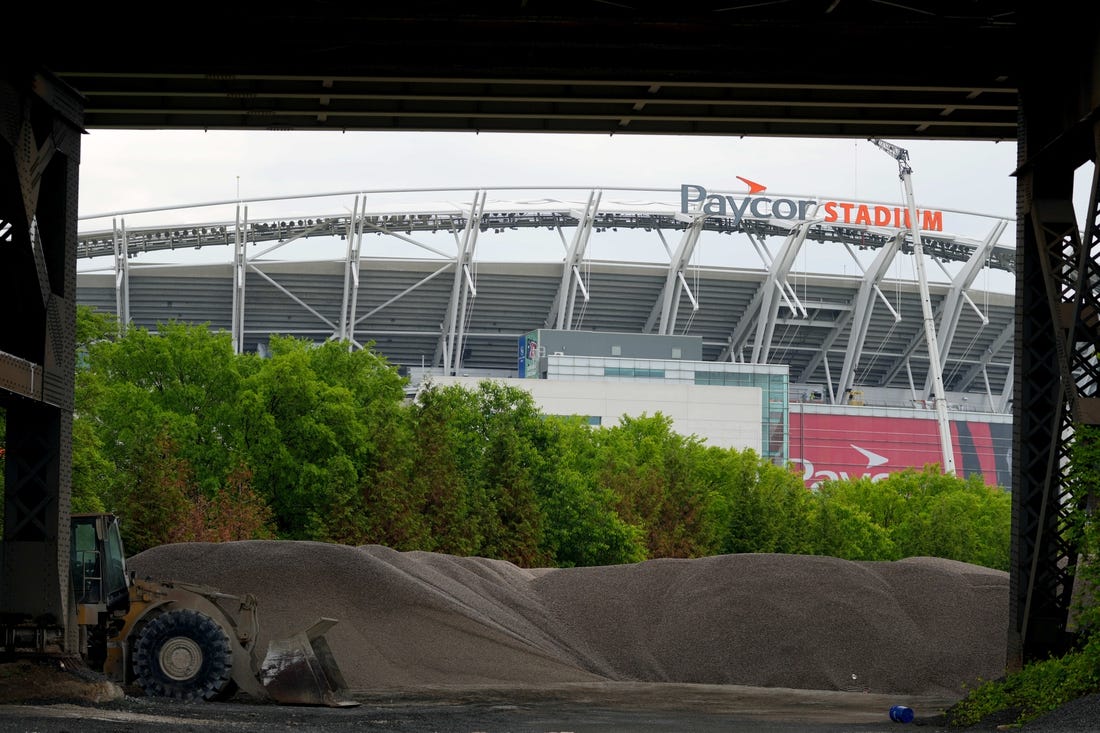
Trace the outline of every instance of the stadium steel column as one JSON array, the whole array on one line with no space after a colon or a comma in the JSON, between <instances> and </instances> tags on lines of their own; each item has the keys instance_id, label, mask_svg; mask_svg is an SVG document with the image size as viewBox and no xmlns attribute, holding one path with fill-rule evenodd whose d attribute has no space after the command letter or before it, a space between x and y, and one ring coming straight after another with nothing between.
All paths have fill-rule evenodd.
<instances>
[{"instance_id":1,"label":"stadium steel column","mask_svg":"<svg viewBox=\"0 0 1100 733\"><path fill-rule=\"evenodd\" d=\"M129 245L124 220L120 228L117 222L113 222L113 235L115 278L116 310L119 334L125 333L130 321L129 306L130 302L129 291Z\"/></svg>"},{"instance_id":2,"label":"stadium steel column","mask_svg":"<svg viewBox=\"0 0 1100 733\"><path fill-rule=\"evenodd\" d=\"M0 136L4 153L0 163L0 309L4 322L0 332L0 398L6 421L3 536L0 554L0 619L8 633L7 644L44 651L60 646L64 652L76 649L68 583L72 413L73 409L78 177L80 142L83 123L83 99L63 83L43 72L10 70L0 80Z\"/></svg>"},{"instance_id":3,"label":"stadium steel column","mask_svg":"<svg viewBox=\"0 0 1100 733\"><path fill-rule=\"evenodd\" d=\"M354 199L353 212L347 227L347 247L344 270L344 283L339 330L336 335L339 340L348 342L349 350L353 349L357 305L360 281L361 253L364 214L366 205L366 196L362 197L363 211L360 210L360 195Z\"/></svg>"},{"instance_id":4,"label":"stadium steel column","mask_svg":"<svg viewBox=\"0 0 1100 733\"><path fill-rule=\"evenodd\" d=\"M888 244L880 248L869 268L864 271L859 289L853 301L850 319L845 319L844 325L837 324L834 334L851 322L851 331L838 385L837 394L843 395L845 390L853 388L856 384L855 376L863 351L871 321L875 295L881 298L890 310L896 324L901 318L882 294L879 284L888 271L901 247L904 236L900 231Z\"/></svg>"},{"instance_id":5,"label":"stadium steel column","mask_svg":"<svg viewBox=\"0 0 1100 733\"><path fill-rule=\"evenodd\" d=\"M1034 17L1022 19L1035 38L1028 55L1056 60L1056 65L1027 64L1020 88L1017 262L1014 419L1012 564L1008 668L1063 651L1073 639L1068 623L1078 551L1065 525L1065 516L1087 498L1075 495L1066 477L1075 426L1100 423L1096 395L1100 380L1095 357L1100 331L1095 314L1100 313L1097 214L1097 177L1093 178L1084 232L1079 232L1073 197L1074 173L1083 163L1096 159L1100 94L1100 27L1084 9L1073 21L1035 9Z\"/></svg>"},{"instance_id":6,"label":"stadium steel column","mask_svg":"<svg viewBox=\"0 0 1100 733\"><path fill-rule=\"evenodd\" d=\"M440 342L443 347L443 361L444 373L448 375L457 375L461 369L468 298L471 294L476 296L475 284L470 270L484 211L486 192L480 189L476 194L468 215L462 237L457 243L458 249L455 259L455 271L451 297L448 305L447 320Z\"/></svg>"},{"instance_id":7,"label":"stadium steel column","mask_svg":"<svg viewBox=\"0 0 1100 733\"><path fill-rule=\"evenodd\" d=\"M742 352L750 335L756 335L750 363L766 363L769 355L771 337L780 297L785 298L792 312L797 313L797 308L787 295L789 287L787 277L814 221L804 222L790 230L775 258L769 262L765 257L767 250L763 245L758 251L768 269L767 277L756 290L750 303L742 313L718 359L719 360L744 361Z\"/></svg>"},{"instance_id":8,"label":"stadium steel column","mask_svg":"<svg viewBox=\"0 0 1100 733\"><path fill-rule=\"evenodd\" d=\"M241 213L241 207L239 203L236 208L234 232L232 315L231 331L234 353L240 354L244 353L245 303L248 262L246 251L247 238L242 226ZM245 212L244 219L247 224L247 206Z\"/></svg>"},{"instance_id":9,"label":"stadium steel column","mask_svg":"<svg viewBox=\"0 0 1100 733\"><path fill-rule=\"evenodd\" d=\"M680 213L676 215L676 219L687 222L675 252L670 252L670 261L664 285L647 321L645 331L649 333L655 320L659 315L660 335L674 335L682 291L686 293L694 309L698 311L698 303L683 275L694 254L697 243L706 221L706 215L695 213L688 215Z\"/></svg>"},{"instance_id":10,"label":"stadium steel column","mask_svg":"<svg viewBox=\"0 0 1100 733\"><path fill-rule=\"evenodd\" d=\"M939 323L937 329L939 344L938 350L941 355L941 367L945 367L948 356L951 352L955 335L964 304L968 304L982 322L982 329L990 323L986 313L982 312L968 295L967 291L981 271L993 247L1008 223L1002 220L998 222L980 246L976 247L968 261L951 280L950 289L941 302L939 312ZM932 387L930 370L923 390L924 394L929 394Z\"/></svg>"},{"instance_id":11,"label":"stadium steel column","mask_svg":"<svg viewBox=\"0 0 1100 733\"><path fill-rule=\"evenodd\" d=\"M587 247L602 197L602 191L594 190L590 192L584 212L575 212L578 223L565 257L561 281L545 323L545 327L563 330L571 330L575 308L576 290L581 289L586 302L589 296L578 267L583 263ZM562 235L561 228L557 232Z\"/></svg>"}]
</instances>

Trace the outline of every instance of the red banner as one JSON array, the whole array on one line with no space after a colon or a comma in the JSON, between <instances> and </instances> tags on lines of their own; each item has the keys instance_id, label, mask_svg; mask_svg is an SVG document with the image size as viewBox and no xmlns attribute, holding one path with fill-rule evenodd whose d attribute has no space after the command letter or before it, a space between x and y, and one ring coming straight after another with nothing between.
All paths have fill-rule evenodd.
<instances>
[{"instance_id":1,"label":"red banner","mask_svg":"<svg viewBox=\"0 0 1100 733\"><path fill-rule=\"evenodd\" d=\"M910 418L800 413L793 404L790 416L789 453L792 463L801 466L807 487L812 487L825 480L864 477L880 480L891 473L910 468L920 469L929 464L942 465L943 460L935 416ZM1010 424L975 421L951 421L951 428L956 474L966 477L980 473L987 484L1010 488L1012 432Z\"/></svg>"}]
</instances>

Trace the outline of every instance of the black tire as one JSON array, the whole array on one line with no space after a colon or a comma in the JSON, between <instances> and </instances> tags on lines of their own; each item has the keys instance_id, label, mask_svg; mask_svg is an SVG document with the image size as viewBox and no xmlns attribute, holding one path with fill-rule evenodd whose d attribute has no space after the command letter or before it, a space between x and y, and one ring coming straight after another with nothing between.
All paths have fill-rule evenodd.
<instances>
[{"instance_id":1,"label":"black tire","mask_svg":"<svg viewBox=\"0 0 1100 733\"><path fill-rule=\"evenodd\" d=\"M141 630L133 650L133 665L136 683L147 695L184 700L214 700L228 698L237 688L232 682L232 652L227 635L219 624L205 614L185 609L176 609L165 612L153 619Z\"/></svg>"}]
</instances>

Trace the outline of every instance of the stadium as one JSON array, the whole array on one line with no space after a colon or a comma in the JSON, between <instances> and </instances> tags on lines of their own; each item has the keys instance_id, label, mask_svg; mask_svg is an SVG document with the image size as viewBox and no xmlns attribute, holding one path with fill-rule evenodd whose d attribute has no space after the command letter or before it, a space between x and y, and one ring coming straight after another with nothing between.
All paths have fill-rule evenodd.
<instances>
[{"instance_id":1,"label":"stadium","mask_svg":"<svg viewBox=\"0 0 1100 733\"><path fill-rule=\"evenodd\" d=\"M273 333L371 348L408 376L410 397L425 385L499 380L525 387L547 413L581 415L594 425L612 425L623 415L666 414L677 431L722 447L751 448L775 463L800 465L808 488L827 478L882 475L935 463L1007 488L1011 483L1015 221L986 214L806 193L775 193L759 182L738 179L743 186L725 191L686 181L668 189L518 188L369 190L216 202L81 217L78 238L78 301L154 331L167 320L202 323L231 334L236 351L264 353Z\"/></svg>"}]
</instances>

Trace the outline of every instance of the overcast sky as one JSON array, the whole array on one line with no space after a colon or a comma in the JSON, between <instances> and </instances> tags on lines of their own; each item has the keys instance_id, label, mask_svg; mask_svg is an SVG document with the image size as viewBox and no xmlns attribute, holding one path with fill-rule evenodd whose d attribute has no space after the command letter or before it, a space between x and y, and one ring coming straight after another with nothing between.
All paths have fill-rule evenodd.
<instances>
[{"instance_id":1,"label":"overcast sky","mask_svg":"<svg viewBox=\"0 0 1100 733\"><path fill-rule=\"evenodd\" d=\"M602 135L391 132L237 132L93 130L82 139L79 212L82 216L196 202L368 189L535 186L646 187L676 189L683 183L696 183L712 189L741 190L740 175L766 185L769 191L900 202L904 200L895 160L866 140ZM1011 217L1015 215L1015 143L890 140L909 151L915 197L920 207L964 210Z\"/></svg>"},{"instance_id":2,"label":"overcast sky","mask_svg":"<svg viewBox=\"0 0 1100 733\"><path fill-rule=\"evenodd\" d=\"M214 202L375 190L537 187L647 188L677 190L683 184L697 184L712 190L746 191L740 176L767 186L768 194L800 194L813 197L904 204L904 192L896 160L868 140L677 136L392 132L155 131L93 130L82 138L79 215L119 215L131 227L146 223L150 217L123 212ZM1013 219L1016 212L1016 143L890 140L909 152L912 185L918 208L961 211ZM205 213L188 218L186 214L154 215L155 223L233 221L232 207L222 207L218 220ZM276 217L329 213L335 204L297 201L299 208L271 214ZM992 225L982 218L971 232L948 228L945 216L945 229L968 237L983 238ZM81 230L110 228L112 219L81 222ZM473 193L432 199L468 203ZM1011 224L1000 239L1011 247L1016 235ZM267 212L255 207L250 220L261 219ZM336 211L352 209L350 200L339 202ZM851 274L851 262L840 267Z\"/></svg>"}]
</instances>

